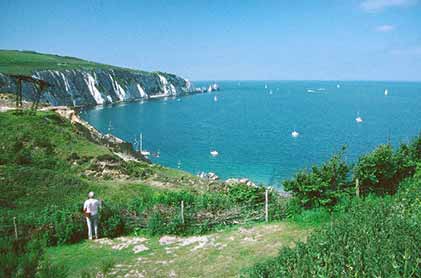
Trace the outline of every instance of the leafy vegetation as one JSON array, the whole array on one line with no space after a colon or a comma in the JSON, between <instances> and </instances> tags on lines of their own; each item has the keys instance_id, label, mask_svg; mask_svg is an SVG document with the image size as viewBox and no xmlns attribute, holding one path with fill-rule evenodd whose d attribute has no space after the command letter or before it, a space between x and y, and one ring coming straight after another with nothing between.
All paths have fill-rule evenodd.
<instances>
[{"instance_id":1,"label":"leafy vegetation","mask_svg":"<svg viewBox=\"0 0 421 278\"><path fill-rule=\"evenodd\" d=\"M349 212L341 214L331 224L312 234L306 243L298 243L295 248L284 248L276 258L259 263L244 273L244 277L421 277L421 254L419 250L421 243L421 236L419 232L421 228L421 171L418 171L418 175L404 182L401 186L401 191L396 196L383 198L372 196L362 199L355 199L349 205Z\"/></svg>"},{"instance_id":2,"label":"leafy vegetation","mask_svg":"<svg viewBox=\"0 0 421 278\"><path fill-rule=\"evenodd\" d=\"M208 184L205 190L198 179L186 173L142 162L126 162L114 155L107 147L93 143L74 125L53 113L42 112L32 115L7 113L0 113L0 195L1 265L3 277L33 277L65 277L66 269L43 258L43 247L79 242L87 235L81 208L87 192L94 191L104 200L100 223L100 235L113 238L125 234L146 235L176 234L180 235L201 234L230 225L252 223L263 220L264 188L239 185ZM264 261L242 273L249 277L377 276L420 277L421 261L419 250L421 244L420 231L421 191L421 135L408 144L403 144L395 150L389 145L383 145L360 158L354 166L347 165L343 159L343 150L321 166L315 166L309 171L302 171L283 185L294 195L290 199L281 198L275 191L270 192L270 220L290 219L305 228L313 227L330 220L330 224L315 232L306 243L299 243L293 248L283 248L276 258ZM103 171L100 166L108 163L120 177L107 176L95 177L88 174ZM160 185L171 183L178 184L173 188L162 188L146 185L150 182ZM17 219L19 240L14 240L13 216ZM114 262L103 261L103 273L109 271ZM354 183L358 178L360 198L355 198ZM185 206L181 215L181 200ZM35 241L29 235L35 235Z\"/></svg>"},{"instance_id":3,"label":"leafy vegetation","mask_svg":"<svg viewBox=\"0 0 421 278\"><path fill-rule=\"evenodd\" d=\"M336 205L340 199L354 194L354 184L358 181L358 187L357 191L362 195L373 193L378 195L393 194L397 191L399 183L406 178L412 176L415 172L417 162L421 161L421 136L417 136L410 144L403 144L396 150L389 144L381 145L371 152L360 157L356 164L352 167L347 165L343 158L344 148L321 166L313 166L310 171L303 170L297 173L294 178L283 183L284 189L292 193L295 200L290 202L291 206L290 211L299 212L301 208L306 209L310 209L324 207L330 208ZM353 173L353 179L348 179L351 175L351 169Z\"/></svg>"},{"instance_id":4,"label":"leafy vegetation","mask_svg":"<svg viewBox=\"0 0 421 278\"><path fill-rule=\"evenodd\" d=\"M414 174L416 167L416 163L420 161L421 143L421 136L419 136L408 145L402 144L397 151L394 151L391 145L381 145L372 152L361 157L354 168L354 178L359 180L360 184L360 191L362 194L375 193L380 195L387 194L393 194L397 191L399 182L405 178Z\"/></svg>"},{"instance_id":5,"label":"leafy vegetation","mask_svg":"<svg viewBox=\"0 0 421 278\"><path fill-rule=\"evenodd\" d=\"M104 200L100 223L102 236L112 237L135 232L158 234L168 233L177 234L203 233L216 228L221 224L228 225L240 222L258 221L263 219L264 188L243 186L215 184L210 191L202 191L198 179L186 173L140 162L123 161L104 146L95 144L86 139L85 134L74 125L53 113L40 112L35 115L16 115L11 112L0 114L0 162L1 194L0 227L5 235L13 235L13 217L17 217L20 237L36 232L42 235L48 245L78 242L85 237L86 230L81 208L87 192L94 191ZM273 220L285 218L285 200L271 191L271 215ZM111 176L100 179L88 177L86 173L102 171L101 165L108 163L112 166L112 170L127 177L126 179L116 179ZM167 190L146 185L150 176L166 182L177 182L177 189ZM180 201L184 201L184 223L181 217Z\"/></svg>"},{"instance_id":6,"label":"leafy vegetation","mask_svg":"<svg viewBox=\"0 0 421 278\"><path fill-rule=\"evenodd\" d=\"M320 167L328 174L322 175L320 168L314 167L311 173L302 172L285 186L294 193L286 213L293 218L306 216L327 208L332 212L332 222L311 235L306 243L299 243L293 248L283 248L277 257L258 263L252 268L245 270L242 275L246 277L421 277L421 254L419 250L421 243L420 231L421 227L421 158L420 154L421 136L417 136L410 144L402 144L396 151L389 145L381 145L372 152L361 157L353 169L354 176L352 181L347 181L348 169L337 155ZM313 203L311 198L315 195L326 199L325 188L334 188L334 193L326 196L335 196L335 202ZM350 189L351 185L358 178L360 198L356 198ZM328 184L335 185L338 180L343 186L329 187Z\"/></svg>"},{"instance_id":7,"label":"leafy vegetation","mask_svg":"<svg viewBox=\"0 0 421 278\"><path fill-rule=\"evenodd\" d=\"M349 168L343 158L344 148L341 152L335 155L322 166L313 166L310 173L305 170L301 171L292 179L284 182L284 189L293 193L298 200L301 206L307 209L332 206L336 204L340 197L342 191L348 187L349 185L346 180Z\"/></svg>"}]
</instances>

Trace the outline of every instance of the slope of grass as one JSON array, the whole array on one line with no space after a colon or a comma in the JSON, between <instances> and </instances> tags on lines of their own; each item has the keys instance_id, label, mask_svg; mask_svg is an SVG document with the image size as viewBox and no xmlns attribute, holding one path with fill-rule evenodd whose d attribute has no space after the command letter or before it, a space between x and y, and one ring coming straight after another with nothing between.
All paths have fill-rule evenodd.
<instances>
[{"instance_id":1,"label":"slope of grass","mask_svg":"<svg viewBox=\"0 0 421 278\"><path fill-rule=\"evenodd\" d=\"M181 188L194 188L189 184L176 184L177 180L183 178L187 180L194 179L191 174L144 163L126 163L120 160L105 146L94 143L85 138L83 132L79 132L78 128L53 112L39 112L35 115L23 114L16 115L12 112L0 113L0 220L6 220L9 214L16 216L39 212L46 207L56 205L62 207L69 205L79 205L86 197L86 193L92 190L98 193L100 197L108 201L113 201L123 202L151 191L160 192L160 188L154 188L146 185L147 181L138 177L137 174L147 171L149 176L153 176L158 180L163 179L168 181L167 189ZM125 172L129 178L124 180L116 179L107 180L87 177L85 171L91 169L95 170L96 161L105 161L110 160L118 160L117 170Z\"/></svg>"},{"instance_id":2,"label":"slope of grass","mask_svg":"<svg viewBox=\"0 0 421 278\"><path fill-rule=\"evenodd\" d=\"M55 70L78 69L92 70L93 69L116 69L147 74L147 72L113 66L89 61L73 57L39 53L32 51L4 50L0 50L0 73L30 75L37 70Z\"/></svg>"},{"instance_id":3,"label":"slope of grass","mask_svg":"<svg viewBox=\"0 0 421 278\"><path fill-rule=\"evenodd\" d=\"M107 147L89 141L85 130L81 131L81 125L74 125L52 112L39 112L35 115L6 112L0 114L0 212L0 229L3 235L13 236L13 217L17 217L20 233L24 236L29 236L33 230L42 231L50 245L78 242L86 236L83 216L80 210L88 192L95 191L99 199L104 199L104 206L101 221L103 225L103 235L112 237L143 230L153 234L171 233L176 234L195 234L208 232L220 226L235 225L239 223L261 221L263 217L264 188L260 188L214 183L210 186L207 182L188 173L142 162L124 161L111 152ZM279 220L285 217L285 199L271 191L270 196L271 202L270 211L271 219ZM186 206L185 223L180 222L180 201Z\"/></svg>"}]
</instances>

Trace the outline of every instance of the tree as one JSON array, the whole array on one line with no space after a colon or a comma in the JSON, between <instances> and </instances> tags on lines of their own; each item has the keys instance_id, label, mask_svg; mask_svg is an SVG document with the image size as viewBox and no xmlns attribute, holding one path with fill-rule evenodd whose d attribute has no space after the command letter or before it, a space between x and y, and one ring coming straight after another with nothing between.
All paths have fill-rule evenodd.
<instances>
[{"instance_id":1,"label":"tree","mask_svg":"<svg viewBox=\"0 0 421 278\"><path fill-rule=\"evenodd\" d=\"M284 189L292 193L300 202L304 208L329 207L335 205L343 192L349 185L347 182L347 175L350 169L342 157L346 149L344 146L341 151L333 156L325 163L321 167L313 166L310 172L303 170L296 174L294 178L283 183Z\"/></svg>"},{"instance_id":2,"label":"tree","mask_svg":"<svg viewBox=\"0 0 421 278\"><path fill-rule=\"evenodd\" d=\"M396 192L397 186L395 179L398 173L398 160L394 153L391 144L385 144L378 147L373 151L359 158L358 162L354 168L354 178L360 180L360 192L363 194L374 193L382 195L385 194L393 194Z\"/></svg>"}]
</instances>

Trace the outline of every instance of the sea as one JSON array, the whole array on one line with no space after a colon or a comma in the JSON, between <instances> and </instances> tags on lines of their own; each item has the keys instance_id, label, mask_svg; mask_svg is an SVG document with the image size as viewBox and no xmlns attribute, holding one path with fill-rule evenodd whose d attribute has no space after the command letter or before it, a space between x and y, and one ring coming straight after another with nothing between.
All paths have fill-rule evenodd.
<instances>
[{"instance_id":1,"label":"sea","mask_svg":"<svg viewBox=\"0 0 421 278\"><path fill-rule=\"evenodd\" d=\"M406 143L421 133L421 83L411 82L337 81L218 81L219 91L191 95L181 97L94 107L81 113L82 118L104 133L111 133L120 138L133 143L139 149L140 135L142 135L142 149L151 152L150 159L155 163L174 168L178 168L196 174L203 172L215 172L221 179L246 177L257 183L282 189L282 182L293 177L300 169L308 169L313 165L319 165L346 146L344 158L350 164L355 163L361 155L368 153L381 144L390 143L396 147L401 143ZM193 83L197 87L211 85L215 81L197 81ZM218 155L212 156L211 151L216 151Z\"/></svg>"}]
</instances>

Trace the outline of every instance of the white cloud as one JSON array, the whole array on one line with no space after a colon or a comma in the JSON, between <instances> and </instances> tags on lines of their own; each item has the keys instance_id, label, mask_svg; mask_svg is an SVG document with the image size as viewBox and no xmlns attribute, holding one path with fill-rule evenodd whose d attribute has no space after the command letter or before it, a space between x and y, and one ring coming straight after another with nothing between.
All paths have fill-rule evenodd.
<instances>
[{"instance_id":1,"label":"white cloud","mask_svg":"<svg viewBox=\"0 0 421 278\"><path fill-rule=\"evenodd\" d=\"M389 25L388 24L384 25L378 26L376 28L376 31L381 32L389 32L394 30L397 28L393 25Z\"/></svg>"},{"instance_id":2,"label":"white cloud","mask_svg":"<svg viewBox=\"0 0 421 278\"><path fill-rule=\"evenodd\" d=\"M367 12L376 12L381 11L387 8L394 7L405 7L410 6L415 4L419 1L417 0L364 0L360 5L363 10Z\"/></svg>"}]
</instances>

